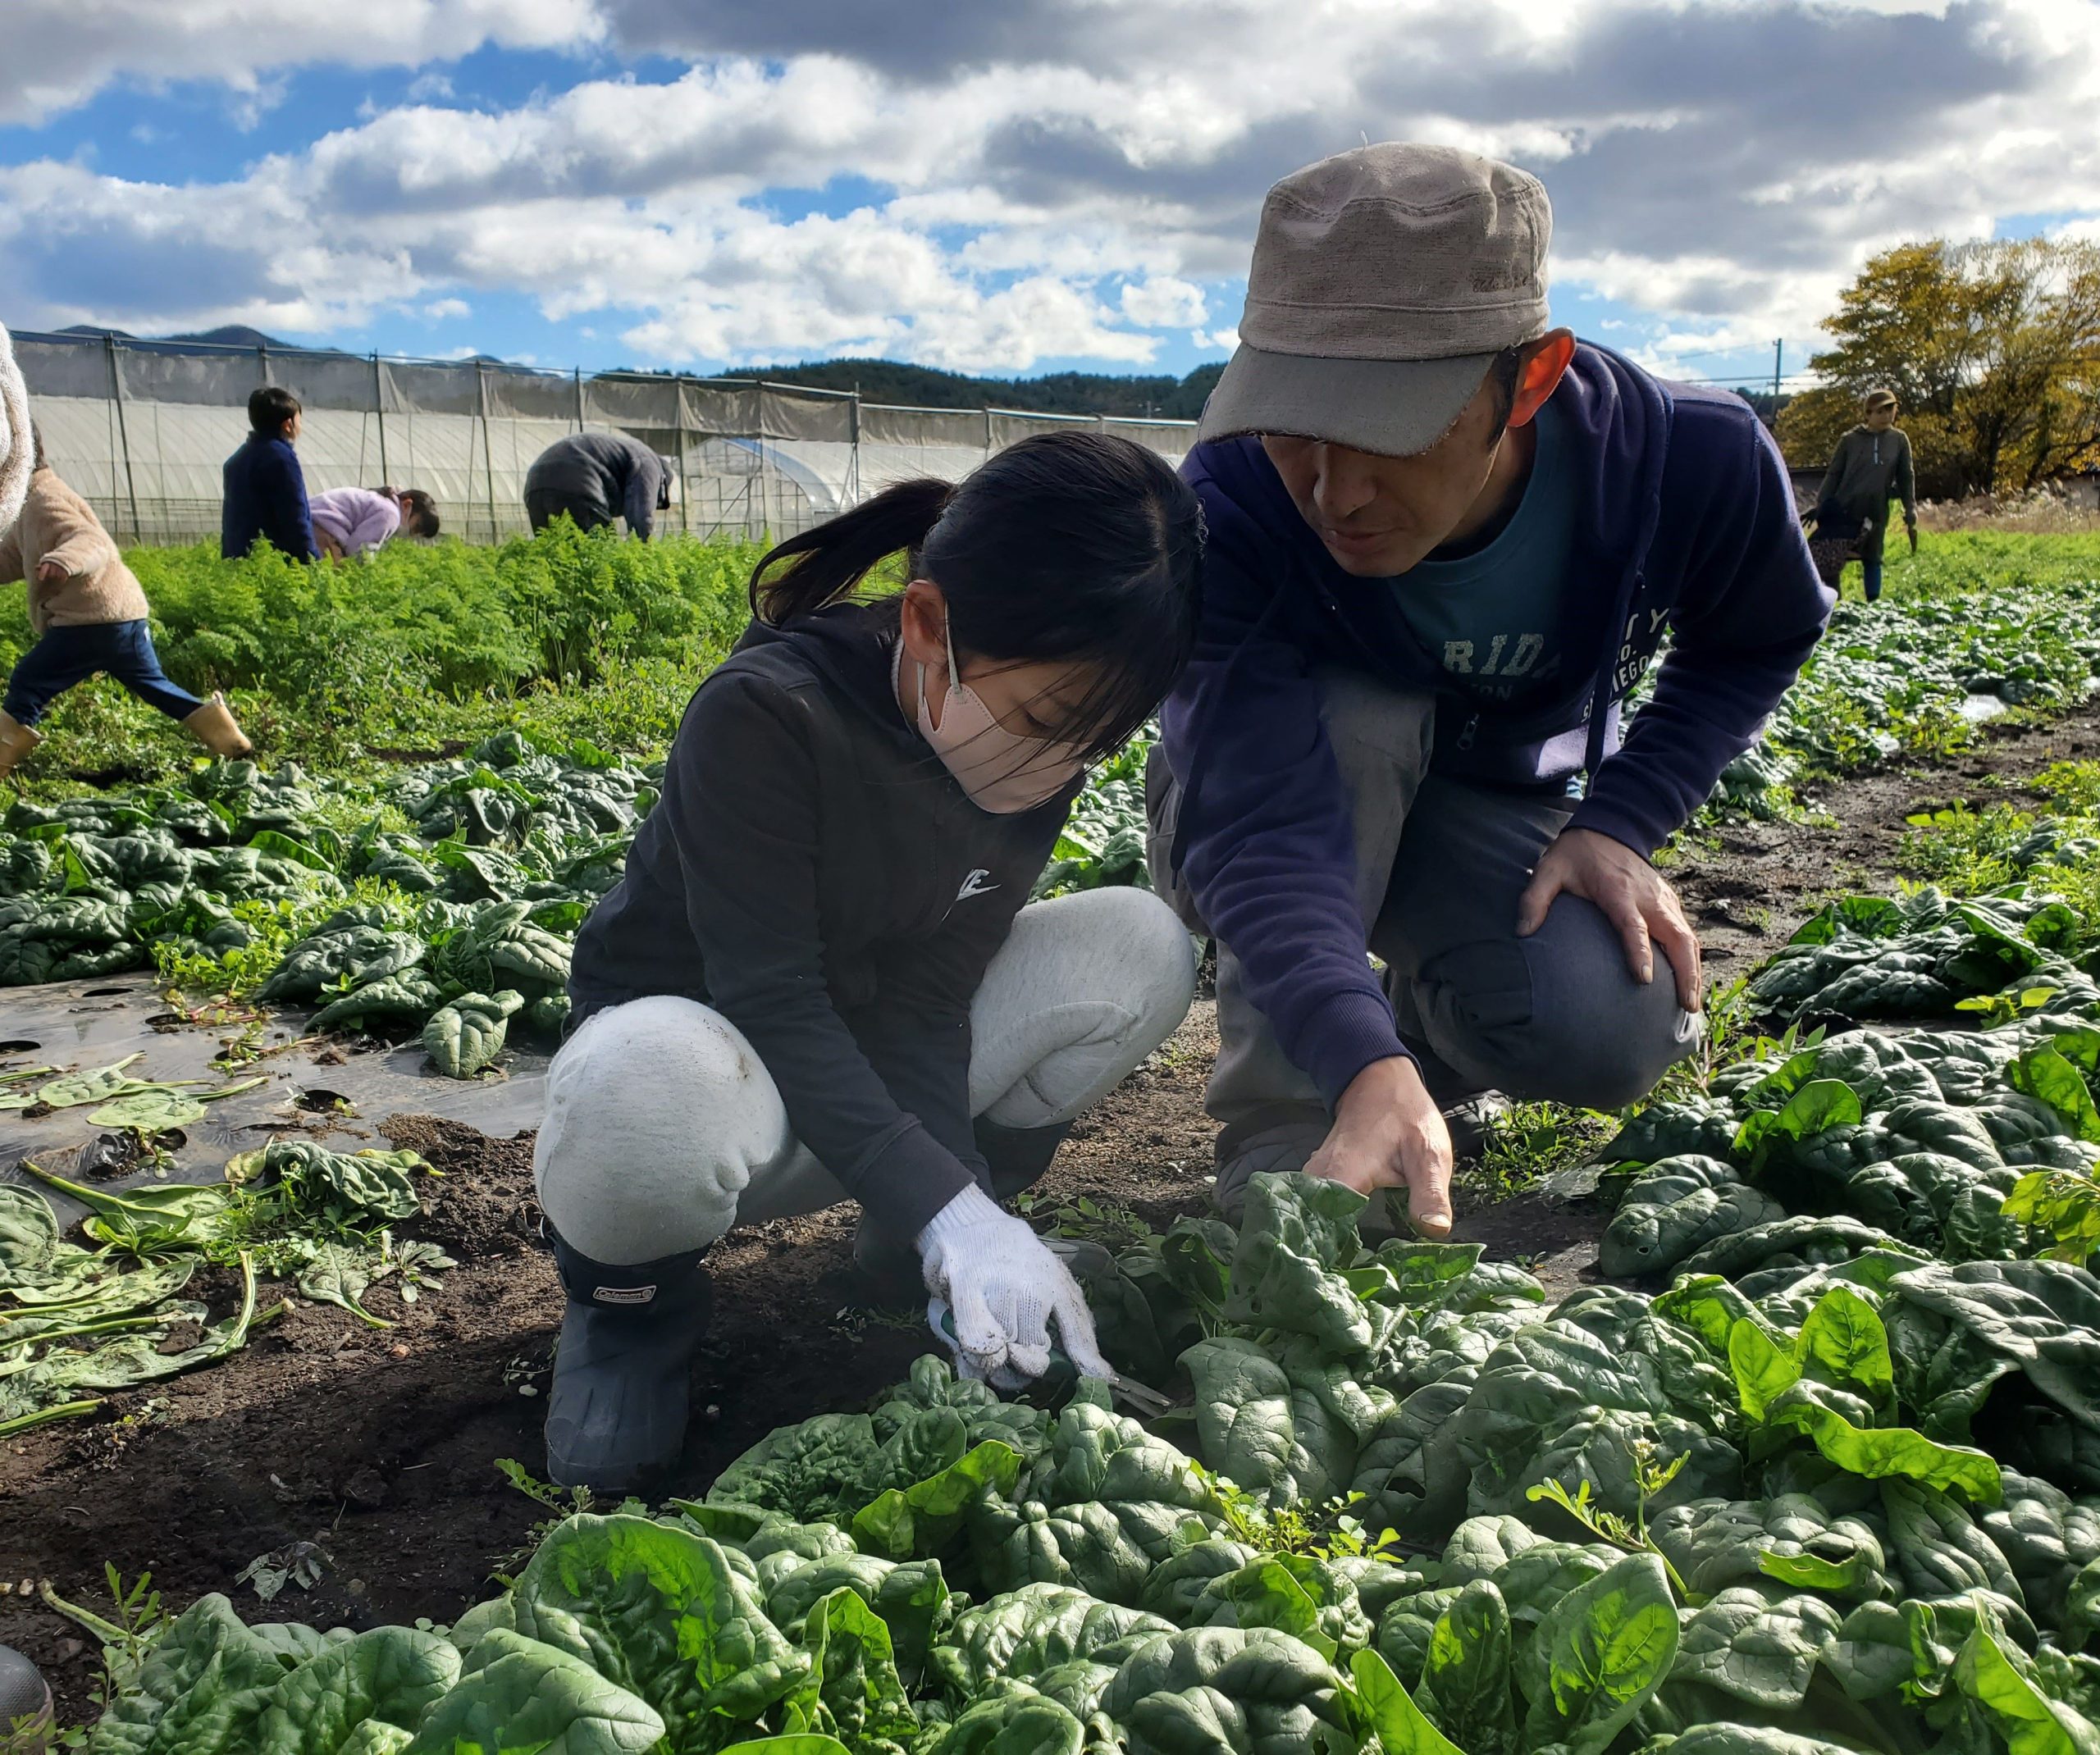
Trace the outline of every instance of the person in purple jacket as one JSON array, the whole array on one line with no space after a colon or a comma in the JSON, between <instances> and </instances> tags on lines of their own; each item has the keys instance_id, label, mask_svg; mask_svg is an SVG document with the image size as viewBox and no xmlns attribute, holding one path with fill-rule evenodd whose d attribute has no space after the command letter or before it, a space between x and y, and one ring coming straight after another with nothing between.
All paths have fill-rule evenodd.
<instances>
[{"instance_id":1,"label":"person in purple jacket","mask_svg":"<svg viewBox=\"0 0 2100 1755\"><path fill-rule=\"evenodd\" d=\"M431 496L422 490L384 487L376 490L348 487L318 491L309 497L309 512L318 550L336 558L354 558L381 546L398 533L427 540L436 538L441 522Z\"/></svg>"},{"instance_id":2,"label":"person in purple jacket","mask_svg":"<svg viewBox=\"0 0 2100 1755\"><path fill-rule=\"evenodd\" d=\"M1258 1171L1305 1169L1360 1189L1403 1188L1419 1231L1449 1232L1453 1110L1486 1092L1610 1110L1641 1096L1700 1037L1700 949L1676 896L1649 857L1708 798L1724 767L1751 743L1819 636L1833 599L1815 577L1779 452L1741 399L1669 384L1550 323L1545 285L1551 207L1541 184L1515 167L1440 147L1381 143L1321 162L1276 184L1262 209L1239 339L1183 467L1208 518L1203 609L1194 659L1170 701L1147 778L1154 885L1217 945L1220 1052L1206 1101L1218 1121L1217 1199L1231 1214ZM1633 715L1622 709L1668 638L1651 698Z\"/></svg>"}]
</instances>

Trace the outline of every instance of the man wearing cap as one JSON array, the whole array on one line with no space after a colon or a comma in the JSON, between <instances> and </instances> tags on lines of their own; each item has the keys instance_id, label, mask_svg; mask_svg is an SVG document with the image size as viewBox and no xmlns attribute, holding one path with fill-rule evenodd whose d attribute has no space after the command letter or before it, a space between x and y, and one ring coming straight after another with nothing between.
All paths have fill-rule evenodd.
<instances>
[{"instance_id":1,"label":"man wearing cap","mask_svg":"<svg viewBox=\"0 0 2100 1755\"><path fill-rule=\"evenodd\" d=\"M1444 1110L1486 1091L1609 1110L1641 1096L1700 1037L1699 949L1675 895L1648 860L1753 739L1819 637L1833 599L1815 577L1778 451L1740 399L1670 385L1549 323L1545 281L1550 208L1541 183L1514 167L1443 148L1386 143L1326 159L1278 183L1263 205L1238 347L1210 400L1185 469L1208 514L1205 602L1195 657L1168 706L1147 782L1154 883L1217 942L1220 1051L1206 1105L1219 1122L1217 1200L1234 1212L1256 1171L1304 1169L1362 1189L1404 1187L1418 1228L1448 1231L1452 1140ZM1621 706L1668 637L1652 699L1623 727Z\"/></svg>"}]
</instances>

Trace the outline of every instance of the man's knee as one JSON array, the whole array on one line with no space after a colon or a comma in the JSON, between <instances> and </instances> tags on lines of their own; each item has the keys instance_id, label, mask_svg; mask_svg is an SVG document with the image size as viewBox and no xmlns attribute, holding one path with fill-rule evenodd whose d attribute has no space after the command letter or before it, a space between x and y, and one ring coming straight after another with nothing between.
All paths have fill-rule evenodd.
<instances>
[{"instance_id":1,"label":"man's knee","mask_svg":"<svg viewBox=\"0 0 2100 1755\"><path fill-rule=\"evenodd\" d=\"M535 1179L541 1205L558 1233L586 1255L613 1264L650 1260L710 1242L728 1228L753 1169L778 1156L788 1137L784 1108L771 1078L746 1038L715 1011L690 1000L662 995L609 1008L588 1019L559 1051L548 1070L546 1116L535 1147Z\"/></svg>"},{"instance_id":2,"label":"man's knee","mask_svg":"<svg viewBox=\"0 0 2100 1755\"><path fill-rule=\"evenodd\" d=\"M1698 1042L1701 1020L1680 1008L1669 960L1658 949L1652 982L1640 983L1627 969L1622 941L1599 909L1578 897L1557 898L1545 923L1532 937L1465 947L1423 973L1441 991L1430 1015L1440 1023L1431 1046L1471 1082L1522 1100L1542 1100L1600 1110L1618 1109L1646 1095Z\"/></svg>"}]
</instances>

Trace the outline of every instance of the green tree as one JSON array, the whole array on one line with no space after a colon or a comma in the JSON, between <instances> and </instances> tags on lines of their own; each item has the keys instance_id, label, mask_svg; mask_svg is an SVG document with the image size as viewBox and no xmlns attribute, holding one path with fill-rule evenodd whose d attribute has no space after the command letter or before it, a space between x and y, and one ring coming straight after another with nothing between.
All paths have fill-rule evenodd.
<instances>
[{"instance_id":1,"label":"green tree","mask_svg":"<svg viewBox=\"0 0 2100 1755\"><path fill-rule=\"evenodd\" d=\"M1823 385L1790 400L1779 421L1778 437L1791 463L1810 467L1827 460L1838 437L1857 419L1860 395L1884 385L1900 397L1922 495L1936 498L2025 489L2058 472L2100 464L2100 244L2036 239L1952 244L1939 239L1897 246L1872 258L1840 298L1838 311L1824 326L1837 344L1810 361Z\"/></svg>"}]
</instances>

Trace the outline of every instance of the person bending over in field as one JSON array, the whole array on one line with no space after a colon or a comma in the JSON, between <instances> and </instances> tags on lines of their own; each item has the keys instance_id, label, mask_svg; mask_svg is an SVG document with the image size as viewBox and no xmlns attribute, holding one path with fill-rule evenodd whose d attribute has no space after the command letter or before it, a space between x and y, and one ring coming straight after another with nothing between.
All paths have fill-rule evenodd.
<instances>
[{"instance_id":1,"label":"person bending over in field","mask_svg":"<svg viewBox=\"0 0 2100 1755\"><path fill-rule=\"evenodd\" d=\"M1197 499L1159 456L1112 435L1068 432L1023 440L955 485L910 481L773 549L753 574L751 629L693 696L621 880L584 924L573 955L572 1033L551 1064L534 1172L568 1300L546 1416L549 1473L558 1482L625 1492L677 1460L686 1426L688 1365L710 1311L705 1253L730 1227L858 1201L857 1261L892 1297L924 1287L951 1307L962 1370L1011 1385L1048 1369L1053 1333L1082 1371L1106 1375L1084 1300L1062 1261L999 1203L1040 1178L1072 1120L1139 1064L1182 1020L1194 991L1192 943L1170 908L1141 889L1112 888L1027 904L1091 761L1117 748L1153 711L1185 663L1194 635L1201 535ZM902 592L865 602L867 575L901 556Z\"/></svg>"},{"instance_id":2,"label":"person bending over in field","mask_svg":"<svg viewBox=\"0 0 2100 1755\"><path fill-rule=\"evenodd\" d=\"M245 557L258 540L266 539L280 553L302 562L318 557L304 474L294 446L301 430L303 407L291 392L278 386L263 386L253 392L247 404L251 430L243 445L226 461L222 472L221 557L231 559Z\"/></svg>"},{"instance_id":3,"label":"person bending over in field","mask_svg":"<svg viewBox=\"0 0 2100 1755\"><path fill-rule=\"evenodd\" d=\"M310 516L319 552L340 558L351 558L380 546L399 532L427 540L437 536L441 524L431 496L422 490L384 487L377 490L356 488L329 489L310 496Z\"/></svg>"},{"instance_id":4,"label":"person bending over in field","mask_svg":"<svg viewBox=\"0 0 2100 1755\"><path fill-rule=\"evenodd\" d=\"M206 748L220 755L245 756L252 748L218 693L205 700L177 686L163 673L151 638L148 604L139 584L88 503L60 480L44 457L40 435L32 427L33 470L20 517L0 542L0 583L27 578L29 621L37 641L14 667L0 709L0 777L5 777L43 738L34 727L50 704L62 692L96 673L107 673L135 696L182 723Z\"/></svg>"},{"instance_id":5,"label":"person bending over in field","mask_svg":"<svg viewBox=\"0 0 2100 1755\"><path fill-rule=\"evenodd\" d=\"M1550 326L1545 290L1550 207L1541 185L1516 168L1443 148L1382 143L1312 165L1271 190L1258 227L1239 344L1209 400L1183 472L1204 504L1209 533L1201 631L1147 773L1154 883L1218 942L1219 1056L1206 1098L1219 1134L1217 1198L1235 1212L1253 1172L1303 1169L1363 1190L1404 1186L1415 1225L1432 1236L1449 1230L1453 1137L1445 1111L1488 1092L1611 1110L1640 1096L1699 1039L1700 950L1676 896L1648 857L1708 796L1723 768L1750 744L1819 637L1833 599L1815 578L1778 451L1740 399L1659 382L1623 358ZM1651 700L1626 725L1621 709L1669 635Z\"/></svg>"},{"instance_id":6,"label":"person bending over in field","mask_svg":"<svg viewBox=\"0 0 2100 1755\"><path fill-rule=\"evenodd\" d=\"M523 487L530 528L536 532L564 513L585 531L609 526L623 515L630 534L646 541L652 536L654 513L669 508L669 486L673 471L669 461L627 434L611 431L596 431L566 435L545 449L529 467Z\"/></svg>"},{"instance_id":7,"label":"person bending over in field","mask_svg":"<svg viewBox=\"0 0 2100 1755\"><path fill-rule=\"evenodd\" d=\"M1912 455L1907 435L1894 425L1899 408L1896 394L1886 389L1874 389L1864 398L1861 422L1842 436L1819 488L1813 520L1819 544L1844 543L1844 558L1857 557L1861 565L1864 595L1868 602L1878 601L1881 589L1884 543L1891 499L1900 499L1911 554L1917 549L1915 495ZM1838 577L1826 568L1826 577L1834 586Z\"/></svg>"}]
</instances>

